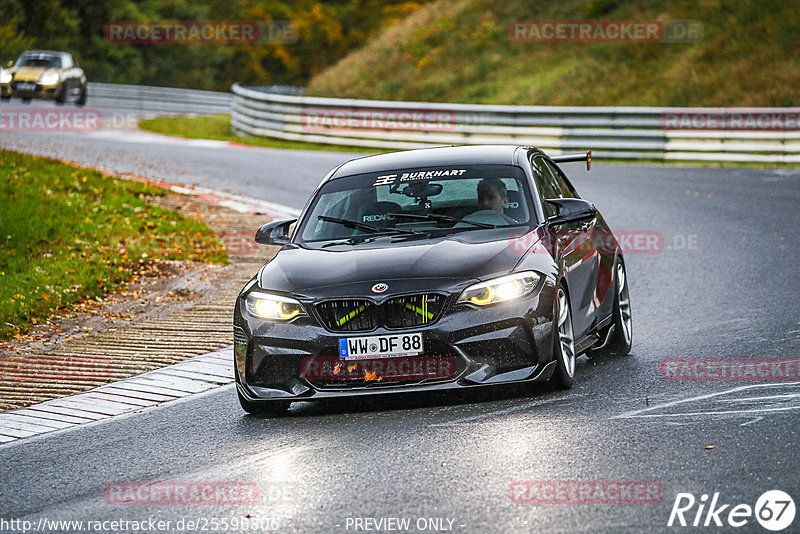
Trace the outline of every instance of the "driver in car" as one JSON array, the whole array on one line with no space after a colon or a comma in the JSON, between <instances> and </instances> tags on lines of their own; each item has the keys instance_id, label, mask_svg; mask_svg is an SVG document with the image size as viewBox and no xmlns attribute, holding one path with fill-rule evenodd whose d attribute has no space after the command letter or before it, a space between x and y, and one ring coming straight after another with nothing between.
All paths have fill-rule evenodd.
<instances>
[{"instance_id":1,"label":"driver in car","mask_svg":"<svg viewBox=\"0 0 800 534\"><path fill-rule=\"evenodd\" d=\"M514 224L517 222L503 212L508 203L507 187L501 179L497 178L484 178L477 184L478 210L464 218L465 221L471 221L502 225Z\"/></svg>"},{"instance_id":2,"label":"driver in car","mask_svg":"<svg viewBox=\"0 0 800 534\"><path fill-rule=\"evenodd\" d=\"M507 189L504 183L499 178L485 178L479 182L477 186L478 206L479 210L493 210L502 213L508 202Z\"/></svg>"}]
</instances>

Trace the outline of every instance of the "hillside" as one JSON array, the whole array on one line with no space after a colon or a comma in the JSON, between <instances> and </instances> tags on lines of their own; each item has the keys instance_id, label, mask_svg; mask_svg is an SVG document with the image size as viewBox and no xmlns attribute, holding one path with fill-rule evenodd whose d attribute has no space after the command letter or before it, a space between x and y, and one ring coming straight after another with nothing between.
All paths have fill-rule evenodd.
<instances>
[{"instance_id":1,"label":"hillside","mask_svg":"<svg viewBox=\"0 0 800 534\"><path fill-rule=\"evenodd\" d=\"M679 0L665 4L656 0L562 0L558 2L515 0L503 3L486 0L438 0L381 32L379 36L312 79L308 91L315 95L398 100L544 105L754 106L800 106L800 61L796 60L800 45L800 3L781 0ZM695 20L703 24L702 40L686 43L545 43L513 42L509 30L512 20L598 20L596 19Z\"/></svg>"}]
</instances>

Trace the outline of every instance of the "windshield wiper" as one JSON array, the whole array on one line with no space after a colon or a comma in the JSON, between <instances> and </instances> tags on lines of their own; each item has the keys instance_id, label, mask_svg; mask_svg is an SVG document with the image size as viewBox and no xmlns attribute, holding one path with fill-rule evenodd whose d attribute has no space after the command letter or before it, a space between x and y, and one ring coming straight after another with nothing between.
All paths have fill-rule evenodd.
<instances>
[{"instance_id":1,"label":"windshield wiper","mask_svg":"<svg viewBox=\"0 0 800 534\"><path fill-rule=\"evenodd\" d=\"M379 233L374 233L351 237L347 239L327 242L320 247L325 248L340 245L354 245L369 242L380 237L394 236L397 237L401 236L405 238L410 238L423 236L424 234L415 231L413 234L409 234L393 232L381 232Z\"/></svg>"},{"instance_id":2,"label":"windshield wiper","mask_svg":"<svg viewBox=\"0 0 800 534\"><path fill-rule=\"evenodd\" d=\"M395 213L390 213L387 215L392 215L396 217L443 221L456 223L461 222L482 228L492 228L490 229L498 228L498 226L493 224L470 221L451 216L431 213L423 214Z\"/></svg>"},{"instance_id":3,"label":"windshield wiper","mask_svg":"<svg viewBox=\"0 0 800 534\"><path fill-rule=\"evenodd\" d=\"M411 235L419 233L410 229L402 229L394 227L381 227L353 220L319 215L317 219L324 221L338 223L350 228L363 230L375 234L379 233L394 234L402 234Z\"/></svg>"},{"instance_id":4,"label":"windshield wiper","mask_svg":"<svg viewBox=\"0 0 800 534\"><path fill-rule=\"evenodd\" d=\"M359 229L369 232L368 235L354 236L342 241L329 242L322 246L323 248L331 246L346 244L353 245L366 242L375 238L385 236L395 236L399 235L408 236L413 236L424 235L414 230L391 227L381 227L353 220L319 215L318 219L328 222L333 222L341 224L349 228Z\"/></svg>"}]
</instances>

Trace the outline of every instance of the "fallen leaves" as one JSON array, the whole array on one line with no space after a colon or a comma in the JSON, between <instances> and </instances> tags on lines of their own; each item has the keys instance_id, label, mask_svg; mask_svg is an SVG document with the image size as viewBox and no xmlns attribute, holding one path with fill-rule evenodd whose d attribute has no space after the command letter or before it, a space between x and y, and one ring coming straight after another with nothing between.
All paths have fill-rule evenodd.
<instances>
[{"instance_id":1,"label":"fallen leaves","mask_svg":"<svg viewBox=\"0 0 800 534\"><path fill-rule=\"evenodd\" d=\"M371 372L367 370L365 370L365 381L381 381L382 377L379 376L376 371Z\"/></svg>"}]
</instances>

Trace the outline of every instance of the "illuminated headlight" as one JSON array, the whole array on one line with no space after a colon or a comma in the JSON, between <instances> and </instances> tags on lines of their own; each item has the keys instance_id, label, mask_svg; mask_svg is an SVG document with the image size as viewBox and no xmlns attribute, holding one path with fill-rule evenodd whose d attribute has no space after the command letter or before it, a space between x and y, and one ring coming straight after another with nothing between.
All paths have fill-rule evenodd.
<instances>
[{"instance_id":1,"label":"illuminated headlight","mask_svg":"<svg viewBox=\"0 0 800 534\"><path fill-rule=\"evenodd\" d=\"M60 78L58 72L53 70L43 72L40 76L39 81L42 85L53 85L58 83Z\"/></svg>"},{"instance_id":2,"label":"illuminated headlight","mask_svg":"<svg viewBox=\"0 0 800 534\"><path fill-rule=\"evenodd\" d=\"M11 82L12 80L12 76L11 72L4 69L0 69L0 84L6 84Z\"/></svg>"},{"instance_id":3,"label":"illuminated headlight","mask_svg":"<svg viewBox=\"0 0 800 534\"><path fill-rule=\"evenodd\" d=\"M287 321L301 315L305 315L305 311L301 303L294 299L273 294L253 292L247 295L246 300L246 307L248 312L252 316L269 319Z\"/></svg>"},{"instance_id":4,"label":"illuminated headlight","mask_svg":"<svg viewBox=\"0 0 800 534\"><path fill-rule=\"evenodd\" d=\"M538 283L540 277L537 273L530 271L516 273L473 285L464 290L458 301L460 303L469 303L480 306L484 306L500 302L516 299L530 294Z\"/></svg>"}]
</instances>

